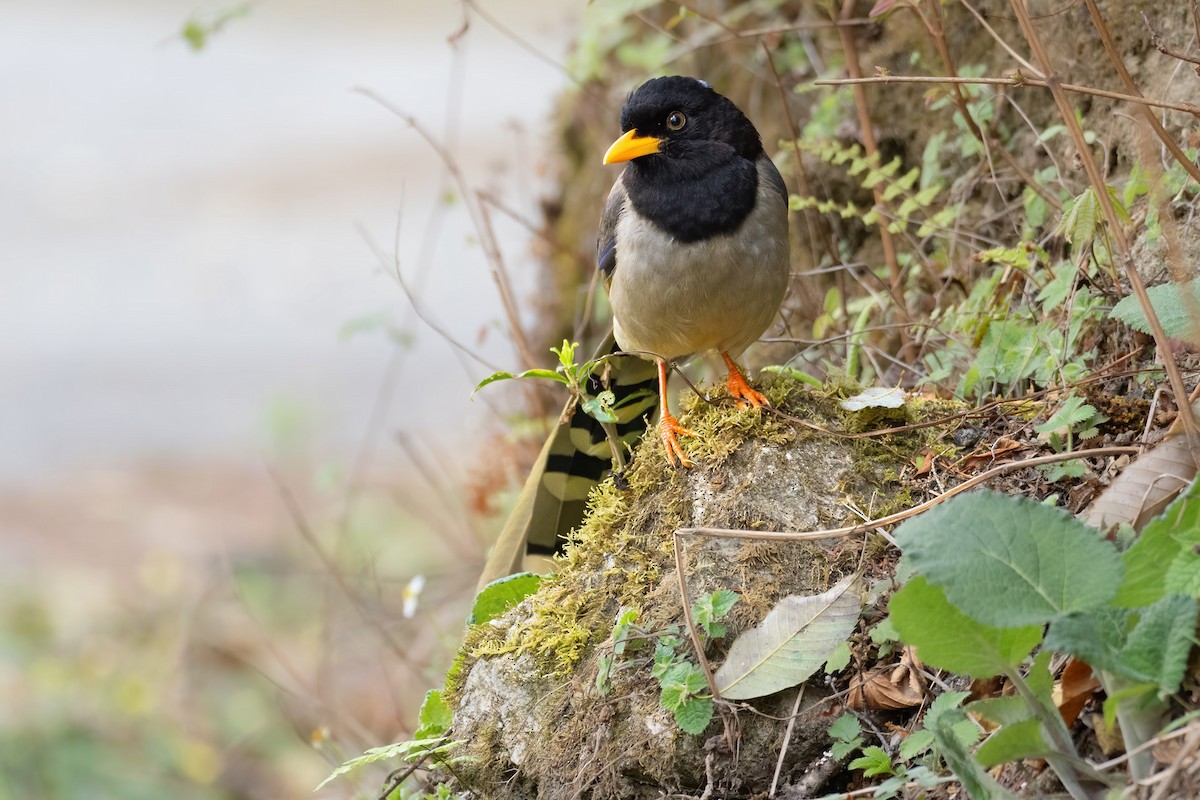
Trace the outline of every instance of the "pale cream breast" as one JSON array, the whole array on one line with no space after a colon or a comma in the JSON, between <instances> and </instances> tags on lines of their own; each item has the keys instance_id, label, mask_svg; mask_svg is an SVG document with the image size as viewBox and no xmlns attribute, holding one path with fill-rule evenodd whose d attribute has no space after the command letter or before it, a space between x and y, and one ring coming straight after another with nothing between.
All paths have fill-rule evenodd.
<instances>
[{"instance_id":1,"label":"pale cream breast","mask_svg":"<svg viewBox=\"0 0 1200 800\"><path fill-rule=\"evenodd\" d=\"M760 179L756 208L736 231L698 242L682 244L659 228L631 213L627 202L616 225L617 263L609 289L616 339L622 350L672 359L708 351L722 351L736 357L767 330L773 321L787 289L789 273L786 205L768 181Z\"/></svg>"}]
</instances>

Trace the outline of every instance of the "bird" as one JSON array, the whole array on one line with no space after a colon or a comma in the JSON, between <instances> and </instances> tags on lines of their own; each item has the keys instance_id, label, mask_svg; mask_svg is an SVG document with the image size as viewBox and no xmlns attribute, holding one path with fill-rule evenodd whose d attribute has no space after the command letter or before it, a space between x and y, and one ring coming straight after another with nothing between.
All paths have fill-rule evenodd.
<instances>
[{"instance_id":1,"label":"bird","mask_svg":"<svg viewBox=\"0 0 1200 800\"><path fill-rule=\"evenodd\" d=\"M717 352L728 370L727 389L740 408L769 406L765 396L750 386L734 359L767 330L780 308L790 278L786 186L762 145L759 133L742 111L703 81L680 75L648 80L630 95L619 116L623 135L610 146L603 159L603 164L627 163L610 192L601 220L598 265L608 286L616 342L622 351L654 360L657 370L661 408L658 431L672 465L693 466L676 437L696 435L680 424L667 405L667 365L692 354Z\"/></svg>"},{"instance_id":2,"label":"bird","mask_svg":"<svg viewBox=\"0 0 1200 800\"><path fill-rule=\"evenodd\" d=\"M601 159L604 165L625 164L611 189L600 220L596 264L608 288L614 328L596 353L616 359L607 387L617 396L617 434L625 447L643 435L655 410L659 410L658 433L672 467L693 467L677 437L694 435L669 410L667 394L668 367L688 356L716 352L728 370L727 389L740 409L770 405L765 395L751 387L735 360L769 328L781 305L790 279L787 192L783 179L763 147L758 131L737 106L702 80L682 75L649 79L630 94L620 113L621 134ZM610 448L601 425L569 404L538 457L486 565L479 586L518 571L526 552L548 554L560 550L567 534L582 519L588 492L611 468ZM595 375L591 389L599 390L602 376Z\"/></svg>"}]
</instances>

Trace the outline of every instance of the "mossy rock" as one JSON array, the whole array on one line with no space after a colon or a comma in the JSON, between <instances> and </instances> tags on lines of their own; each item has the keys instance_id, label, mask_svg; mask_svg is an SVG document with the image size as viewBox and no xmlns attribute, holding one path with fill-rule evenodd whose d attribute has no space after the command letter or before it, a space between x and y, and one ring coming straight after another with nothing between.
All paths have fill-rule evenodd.
<instances>
[{"instance_id":1,"label":"mossy rock","mask_svg":"<svg viewBox=\"0 0 1200 800\"><path fill-rule=\"evenodd\" d=\"M716 797L763 796L770 784L797 690L787 690L730 711L737 754L725 752L719 714L701 736L686 735L660 703L659 688L650 671L649 646L619 660L606 696L596 689L598 660L621 608L636 608L640 627L651 633L684 624L673 542L676 529L701 527L806 531L856 524L862 512L876 516L908 501L908 487L899 479L913 455L946 435L947 429L932 427L876 438L856 438L813 430L845 431L854 427L834 395L778 379L768 390L776 411L737 411L727 399L711 403L693 397L680 421L700 435L685 445L697 466L684 471L667 467L659 440L651 436L637 450L623 490L610 481L596 488L588 518L539 590L504 616L470 630L448 696L455 713L452 737L466 741L454 772L464 788L488 798L651 798L666 793L700 794L711 780ZM895 555L877 535L866 534L802 543L685 536L685 563L689 600L722 587L739 592L740 600L726 619L730 633L705 654L715 669L734 636L758 623L784 595L820 593L843 576L861 570L869 581L891 575ZM805 781L823 759L828 763L826 727L836 715L826 683L817 677L806 685L781 778L783 785ZM946 414L946 405L909 401L908 420Z\"/></svg>"}]
</instances>

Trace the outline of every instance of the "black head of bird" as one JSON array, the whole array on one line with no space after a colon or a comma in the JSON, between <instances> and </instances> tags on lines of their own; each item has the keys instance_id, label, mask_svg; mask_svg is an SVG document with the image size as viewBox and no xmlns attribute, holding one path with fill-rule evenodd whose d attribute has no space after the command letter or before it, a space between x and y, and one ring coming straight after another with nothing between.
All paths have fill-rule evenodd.
<instances>
[{"instance_id":1,"label":"black head of bird","mask_svg":"<svg viewBox=\"0 0 1200 800\"><path fill-rule=\"evenodd\" d=\"M728 388L740 407L768 405L765 396L750 387L733 360L768 328L780 306L788 283L787 193L781 177L763 149L757 129L736 106L699 79L675 76L649 80L630 95L621 113L622 136L606 151L604 164L627 162L609 197L601 223L598 263L608 282L616 340L621 349L657 361L662 407L660 430L671 463L690 465L675 435L693 435L670 414L666 404L666 363L682 356L709 351L719 352L729 370Z\"/></svg>"},{"instance_id":2,"label":"black head of bird","mask_svg":"<svg viewBox=\"0 0 1200 800\"><path fill-rule=\"evenodd\" d=\"M623 178L624 187L637 210L685 243L735 229L754 205L756 189L756 162L764 153L757 129L731 101L711 89L706 83L692 78L675 76L651 79L630 95L621 113L621 128L626 133L609 148L603 163L631 162Z\"/></svg>"}]
</instances>

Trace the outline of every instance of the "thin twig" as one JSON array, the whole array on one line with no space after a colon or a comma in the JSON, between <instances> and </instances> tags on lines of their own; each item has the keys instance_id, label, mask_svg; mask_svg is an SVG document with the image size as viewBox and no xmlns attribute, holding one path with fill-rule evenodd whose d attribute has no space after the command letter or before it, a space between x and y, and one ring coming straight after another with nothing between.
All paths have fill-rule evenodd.
<instances>
[{"instance_id":1,"label":"thin twig","mask_svg":"<svg viewBox=\"0 0 1200 800\"><path fill-rule=\"evenodd\" d=\"M898 260L895 244L888 226L880 225L878 229L884 260L888 268L890 279L890 292L896 305L896 309L903 317L907 317L907 306L904 296L904 276ZM855 104L864 150L868 158L878 158L878 145L875 137L869 102L864 90L856 85L854 91ZM845 27L837 27L844 55L846 69L852 79L861 78L861 73L857 44L854 31ZM877 184L871 187L875 206L882 210L888 207L883 195L884 186ZM844 0L840 18L849 18L853 7L853 0Z\"/></svg>"},{"instance_id":2,"label":"thin twig","mask_svg":"<svg viewBox=\"0 0 1200 800\"><path fill-rule=\"evenodd\" d=\"M1094 0L1085 0L1094 25L1100 35L1105 51L1129 93L1138 97L1142 96L1140 90L1132 78L1112 40L1110 32ZM1186 155L1175 140L1166 131L1157 118L1146 105L1139 105L1143 115L1154 130L1156 134L1182 167L1198 182L1200 182L1200 170Z\"/></svg>"},{"instance_id":3,"label":"thin twig","mask_svg":"<svg viewBox=\"0 0 1200 800\"><path fill-rule=\"evenodd\" d=\"M1019 88L1029 86L1048 88L1049 84L1046 80L1019 73L1006 77L982 77L978 78L923 76L906 76L886 74L852 79L829 79L813 81L814 85L840 86L844 85L889 83L995 85ZM1067 91L1096 96L1148 106L1184 112L1200 118L1200 107L1193 104L1157 101L1138 95L1127 94L1078 85L1062 83L1061 88Z\"/></svg>"},{"instance_id":4,"label":"thin twig","mask_svg":"<svg viewBox=\"0 0 1200 800\"><path fill-rule=\"evenodd\" d=\"M1154 28L1145 12L1141 12L1141 16L1146 27L1156 48L1164 54L1185 62L1200 65L1200 58L1175 50L1167 46L1162 39L1161 34Z\"/></svg>"},{"instance_id":5,"label":"thin twig","mask_svg":"<svg viewBox=\"0 0 1200 800\"><path fill-rule=\"evenodd\" d=\"M769 799L775 797L779 779L795 724L801 702L805 692L806 683L802 683L798 689L792 711L788 720L768 795Z\"/></svg>"},{"instance_id":6,"label":"thin twig","mask_svg":"<svg viewBox=\"0 0 1200 800\"><path fill-rule=\"evenodd\" d=\"M715 701L720 695L711 667L708 663L691 610L690 594L686 577L683 552L683 545L679 531L676 531L673 540L675 562L682 609L687 630L697 656L699 664L705 676L711 694ZM718 705L725 730L726 741L732 753L735 743L727 714L723 708Z\"/></svg>"},{"instance_id":7,"label":"thin twig","mask_svg":"<svg viewBox=\"0 0 1200 800\"><path fill-rule=\"evenodd\" d=\"M675 536L688 535L716 538L728 538L771 541L807 541L840 538L869 530L876 527L894 524L917 515L957 495L1006 472L1068 460L1138 452L1138 447L1113 446L1046 455L1003 464L988 470L927 501L900 512L853 526L808 532L764 531L702 527L694 528L680 528L675 531Z\"/></svg>"}]
</instances>

